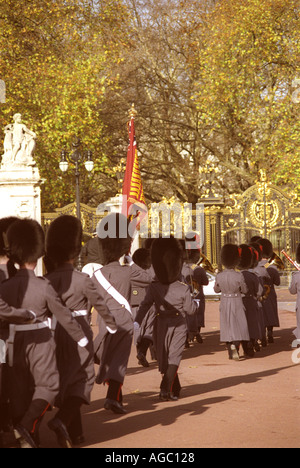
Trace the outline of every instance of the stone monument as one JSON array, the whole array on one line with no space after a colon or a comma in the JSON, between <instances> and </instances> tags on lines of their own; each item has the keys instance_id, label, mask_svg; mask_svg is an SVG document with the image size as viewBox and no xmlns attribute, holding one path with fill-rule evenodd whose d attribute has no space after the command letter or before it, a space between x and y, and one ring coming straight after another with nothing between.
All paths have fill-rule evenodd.
<instances>
[{"instance_id":1,"label":"stone monument","mask_svg":"<svg viewBox=\"0 0 300 468\"><path fill-rule=\"evenodd\" d=\"M4 130L4 151L0 168L0 218L8 216L16 216L20 218L29 218L34 219L41 223L41 192L40 188L41 180L39 172L33 157L36 141L36 134L27 128L23 122L21 114L15 114L13 117L13 123L7 125Z\"/></svg>"}]
</instances>

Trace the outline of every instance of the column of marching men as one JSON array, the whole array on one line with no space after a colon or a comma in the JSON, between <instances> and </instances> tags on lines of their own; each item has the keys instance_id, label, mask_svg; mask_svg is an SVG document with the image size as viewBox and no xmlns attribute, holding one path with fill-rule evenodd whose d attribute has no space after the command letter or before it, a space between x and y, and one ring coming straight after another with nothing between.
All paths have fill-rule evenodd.
<instances>
[{"instance_id":1,"label":"column of marching men","mask_svg":"<svg viewBox=\"0 0 300 468\"><path fill-rule=\"evenodd\" d=\"M122 389L134 338L139 364L148 368L147 351L158 361L158 367L162 376L159 397L163 401L177 401L181 391L178 371L184 350L192 340L202 344L201 330L205 325L205 299L202 288L209 283L205 271L200 265L200 253L198 249L185 248L190 243L172 238L148 239L143 247L134 253L133 258L129 256L132 240L129 234L129 222L123 215L109 214L98 226L97 246L101 260L98 268L94 265L90 276L76 270L75 265L82 247L82 227L80 221L71 216L61 216L50 225L46 238L41 227L36 221L11 217L0 220L0 442L3 432L12 429L20 448L38 448L41 444L39 437L39 427L47 411L55 407L55 413L48 423L49 429L55 432L60 447L69 448L84 443L81 407L90 403L94 383L108 385L104 408L118 414L127 414L123 402ZM280 327L275 286L280 285L280 277L276 267L268 263L273 253L272 243L266 239L254 238L249 245L226 244L220 253L224 270L216 275L215 292L221 293L220 310L220 340L227 344L229 359L239 360L241 348L245 357L251 358L263 347L274 342L273 327ZM290 291L296 295L300 289L300 272L293 275ZM43 257L46 271L45 277L37 277L35 271L38 260ZM94 338L91 325L91 310L98 314L98 331ZM294 334L300 340L300 323ZM296 259L300 263L300 248ZM111 236L111 225L115 230Z\"/></svg>"}]
</instances>

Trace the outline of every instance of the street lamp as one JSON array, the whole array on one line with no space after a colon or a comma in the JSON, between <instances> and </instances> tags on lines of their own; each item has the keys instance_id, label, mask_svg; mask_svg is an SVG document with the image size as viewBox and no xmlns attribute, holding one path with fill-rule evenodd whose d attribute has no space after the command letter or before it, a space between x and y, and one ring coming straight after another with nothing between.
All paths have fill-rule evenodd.
<instances>
[{"instance_id":1,"label":"street lamp","mask_svg":"<svg viewBox=\"0 0 300 468\"><path fill-rule=\"evenodd\" d=\"M73 150L70 154L66 151L62 149L61 156L61 160L59 164L60 170L65 173L67 172L70 164L75 167L76 187L76 213L77 217L81 222L80 196L80 166L83 161L86 169L89 173L94 169L94 164L92 156L92 152L89 150L81 152L82 141L77 137L76 142L72 143ZM81 253L80 253L77 264L77 268L81 271L83 266L82 261Z\"/></svg>"},{"instance_id":2,"label":"street lamp","mask_svg":"<svg viewBox=\"0 0 300 468\"><path fill-rule=\"evenodd\" d=\"M72 144L73 152L69 154L66 150L62 150L61 155L61 160L59 164L60 169L63 173L68 172L69 164L75 165L76 189L76 213L79 220L81 220L80 199L80 164L84 161L85 168L89 172L93 171L94 165L92 156L92 152L89 150L82 152L81 150L82 142L78 137L75 142Z\"/></svg>"}]
</instances>

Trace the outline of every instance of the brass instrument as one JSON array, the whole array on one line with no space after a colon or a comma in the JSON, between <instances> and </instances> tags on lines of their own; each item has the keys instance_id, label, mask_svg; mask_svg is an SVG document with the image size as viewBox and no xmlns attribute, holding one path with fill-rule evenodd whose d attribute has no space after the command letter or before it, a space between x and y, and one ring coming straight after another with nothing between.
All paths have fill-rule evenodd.
<instances>
[{"instance_id":1,"label":"brass instrument","mask_svg":"<svg viewBox=\"0 0 300 468\"><path fill-rule=\"evenodd\" d=\"M282 259L274 252L273 253L273 254L269 261L266 265L266 268L272 265L276 266L278 270L282 271L285 270L285 265Z\"/></svg>"},{"instance_id":2,"label":"brass instrument","mask_svg":"<svg viewBox=\"0 0 300 468\"><path fill-rule=\"evenodd\" d=\"M197 261L197 266L201 266L205 270L211 273L215 274L215 270L210 262L206 256L202 253L200 253L200 258L198 262Z\"/></svg>"}]
</instances>

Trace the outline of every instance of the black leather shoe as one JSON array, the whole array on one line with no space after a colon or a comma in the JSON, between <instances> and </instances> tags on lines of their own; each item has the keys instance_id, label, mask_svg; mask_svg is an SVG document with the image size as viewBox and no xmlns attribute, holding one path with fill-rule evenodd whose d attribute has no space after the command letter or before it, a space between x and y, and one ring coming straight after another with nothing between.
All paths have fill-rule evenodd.
<instances>
[{"instance_id":1,"label":"black leather shoe","mask_svg":"<svg viewBox=\"0 0 300 468\"><path fill-rule=\"evenodd\" d=\"M262 347L267 347L267 338L265 337L261 339L261 343Z\"/></svg>"},{"instance_id":2,"label":"black leather shoe","mask_svg":"<svg viewBox=\"0 0 300 468\"><path fill-rule=\"evenodd\" d=\"M120 403L114 400L110 399L106 399L104 404L104 408L107 410L110 410L116 414L127 414L127 412Z\"/></svg>"},{"instance_id":3,"label":"black leather shoe","mask_svg":"<svg viewBox=\"0 0 300 468\"><path fill-rule=\"evenodd\" d=\"M162 391L161 390L159 397L161 401L168 401L168 392Z\"/></svg>"},{"instance_id":4,"label":"black leather shoe","mask_svg":"<svg viewBox=\"0 0 300 468\"><path fill-rule=\"evenodd\" d=\"M196 340L199 344L203 344L203 339L200 333L196 335Z\"/></svg>"},{"instance_id":5,"label":"black leather shoe","mask_svg":"<svg viewBox=\"0 0 300 468\"><path fill-rule=\"evenodd\" d=\"M19 424L17 425L16 425L14 429L14 433L15 437L21 448L37 448L36 444L35 443L28 430L23 426Z\"/></svg>"},{"instance_id":6,"label":"black leather shoe","mask_svg":"<svg viewBox=\"0 0 300 468\"><path fill-rule=\"evenodd\" d=\"M240 357L237 349L235 345L233 344L232 343L230 347L231 351L232 359L236 361L239 361L240 359Z\"/></svg>"},{"instance_id":7,"label":"black leather shoe","mask_svg":"<svg viewBox=\"0 0 300 468\"><path fill-rule=\"evenodd\" d=\"M59 444L61 448L73 448L71 439L66 427L63 423L59 418L55 418L50 421L49 420L48 427L53 431L54 431L57 437L58 444Z\"/></svg>"},{"instance_id":8,"label":"black leather shoe","mask_svg":"<svg viewBox=\"0 0 300 468\"><path fill-rule=\"evenodd\" d=\"M80 436L72 437L72 442L73 446L78 446L84 443L85 441L85 439L83 435Z\"/></svg>"},{"instance_id":9,"label":"black leather shoe","mask_svg":"<svg viewBox=\"0 0 300 468\"><path fill-rule=\"evenodd\" d=\"M273 344L274 342L274 338L272 333L269 333L268 336L268 342L269 344Z\"/></svg>"},{"instance_id":10,"label":"black leather shoe","mask_svg":"<svg viewBox=\"0 0 300 468\"><path fill-rule=\"evenodd\" d=\"M146 368L150 367L149 363L146 358L144 354L140 352L137 355L138 363L144 367Z\"/></svg>"},{"instance_id":11,"label":"black leather shoe","mask_svg":"<svg viewBox=\"0 0 300 468\"><path fill-rule=\"evenodd\" d=\"M170 393L163 391L161 391L159 397L161 401L178 401L178 397L173 394L174 393Z\"/></svg>"}]
</instances>

